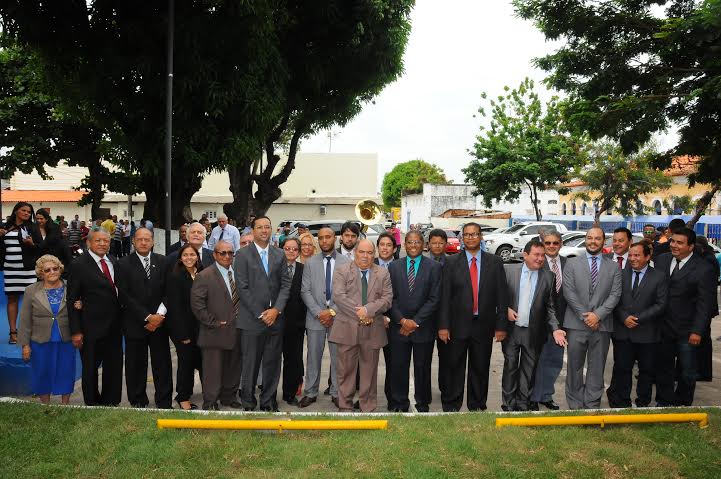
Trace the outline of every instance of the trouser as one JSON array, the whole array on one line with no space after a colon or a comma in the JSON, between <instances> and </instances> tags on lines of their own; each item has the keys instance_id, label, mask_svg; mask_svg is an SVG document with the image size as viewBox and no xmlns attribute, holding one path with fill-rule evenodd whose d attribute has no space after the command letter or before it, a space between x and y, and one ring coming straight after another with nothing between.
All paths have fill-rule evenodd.
<instances>
[{"instance_id":1,"label":"trouser","mask_svg":"<svg viewBox=\"0 0 721 479\"><path fill-rule=\"evenodd\" d=\"M321 330L306 329L307 341L305 388L304 395L310 397L314 398L318 396L319 391L321 367L322 359L329 330L328 328ZM338 396L337 383L337 373L336 369L337 359L337 344L328 342L330 353L330 366L329 377L331 381L330 393L333 398Z\"/></svg>"},{"instance_id":2,"label":"trouser","mask_svg":"<svg viewBox=\"0 0 721 479\"><path fill-rule=\"evenodd\" d=\"M277 401L276 397L281 368L282 356L282 331L253 331L243 330L241 336L242 353L243 363L241 381L241 402L243 407L254 409L258 403L255 395L256 383L262 360L262 378L263 388L260 395L260 407L265 408L277 408Z\"/></svg>"},{"instance_id":3,"label":"trouser","mask_svg":"<svg viewBox=\"0 0 721 479\"><path fill-rule=\"evenodd\" d=\"M393 365L392 356L392 352L389 338L388 344L382 348L384 359L385 368L384 385L384 394L386 398L388 410L393 410L398 407L394 400L392 392L392 386L393 376L392 371ZM356 385L359 389L359 378L358 376Z\"/></svg>"},{"instance_id":4,"label":"trouser","mask_svg":"<svg viewBox=\"0 0 721 479\"><path fill-rule=\"evenodd\" d=\"M610 343L610 333L606 332L568 329L567 333L568 349L566 388L566 399L570 409L582 409L600 408L601 401L604 390L604 372L607 355ZM586 367L586 374L584 379L584 367Z\"/></svg>"},{"instance_id":5,"label":"trouser","mask_svg":"<svg viewBox=\"0 0 721 479\"><path fill-rule=\"evenodd\" d=\"M176 401L180 402L185 401L189 401L193 393L195 370L198 370L201 374L201 383L202 381L202 365L201 352L196 343L193 341L187 345L180 342L175 343L175 347L177 356L176 397Z\"/></svg>"},{"instance_id":6,"label":"trouser","mask_svg":"<svg viewBox=\"0 0 721 479\"><path fill-rule=\"evenodd\" d=\"M282 392L284 400L290 400L296 396L298 388L303 383L303 346L305 329L298 330L285 330L283 337L283 344L282 349L283 353L282 378Z\"/></svg>"},{"instance_id":7,"label":"trouser","mask_svg":"<svg viewBox=\"0 0 721 479\"><path fill-rule=\"evenodd\" d=\"M117 406L121 401L123 364L122 335L119 330L99 338L90 339L86 337L80 352L82 363L82 386L84 402L89 406L103 405L108 406ZM102 394L98 388L98 369L102 365Z\"/></svg>"},{"instance_id":8,"label":"trouser","mask_svg":"<svg viewBox=\"0 0 721 479\"><path fill-rule=\"evenodd\" d=\"M629 340L621 340L613 339L613 352L614 362L611 383L607 391L609 406L613 408L628 408L632 407L631 397L633 369L634 363L638 360L638 379L636 387L636 406L641 407L648 407L651 401L655 370L655 355L657 348L656 343L634 343Z\"/></svg>"},{"instance_id":9,"label":"trouser","mask_svg":"<svg viewBox=\"0 0 721 479\"><path fill-rule=\"evenodd\" d=\"M463 403L464 387L466 380L466 362L468 362L468 372L467 381L468 385L467 400L467 408L472 411L486 409L488 389L490 360L491 356L493 335L481 338L473 336L462 339L453 338L446 343L439 342L439 381L443 411L459 411Z\"/></svg>"},{"instance_id":10,"label":"trouser","mask_svg":"<svg viewBox=\"0 0 721 479\"><path fill-rule=\"evenodd\" d=\"M203 395L203 408L206 409L219 401L227 404L235 400L238 385L238 373L236 369L238 362L237 358L238 354L235 349L227 350L216 348L201 348L202 364L203 371L202 375L203 379L202 383Z\"/></svg>"},{"instance_id":11,"label":"trouser","mask_svg":"<svg viewBox=\"0 0 721 479\"><path fill-rule=\"evenodd\" d=\"M434 341L422 342L403 341L395 340L389 345L391 349L391 371L386 371L386 377L392 377L391 384L393 406L406 413L410 408L409 393L409 383L411 354L413 359L415 402L416 410L420 412L428 412L431 401L431 367L434 345Z\"/></svg>"},{"instance_id":12,"label":"trouser","mask_svg":"<svg viewBox=\"0 0 721 479\"><path fill-rule=\"evenodd\" d=\"M111 243L111 254L115 256L117 258L121 257L123 255L122 240L112 240Z\"/></svg>"},{"instance_id":13,"label":"trouser","mask_svg":"<svg viewBox=\"0 0 721 479\"><path fill-rule=\"evenodd\" d=\"M687 337L673 338L662 336L661 341L657 343L656 356L656 400L657 406L691 406L693 402L696 382L698 355L698 346L689 345ZM674 389L674 382L675 366L677 362L680 372Z\"/></svg>"},{"instance_id":14,"label":"trouser","mask_svg":"<svg viewBox=\"0 0 721 479\"><path fill-rule=\"evenodd\" d=\"M552 335L550 333L548 339L544 345L537 361L534 385L531 395L531 402L549 402L553 400L553 396L555 392L555 383L563 367L564 347L557 345Z\"/></svg>"},{"instance_id":15,"label":"trouser","mask_svg":"<svg viewBox=\"0 0 721 479\"><path fill-rule=\"evenodd\" d=\"M711 381L713 377L712 369L713 361L713 352L710 326L703 334L701 342L698 347L697 379L700 381Z\"/></svg>"},{"instance_id":16,"label":"trouser","mask_svg":"<svg viewBox=\"0 0 721 479\"><path fill-rule=\"evenodd\" d=\"M148 348L150 352L152 374L155 390L154 399L157 408L170 408L172 399L172 366L170 352L169 339L165 328L161 327L155 331L147 334L144 338L125 338L125 367L126 389L128 401L132 406L146 406L149 402L146 391L148 363Z\"/></svg>"},{"instance_id":17,"label":"trouser","mask_svg":"<svg viewBox=\"0 0 721 479\"><path fill-rule=\"evenodd\" d=\"M377 406L377 375L380 350L369 348L359 344L353 345L337 344L337 367L339 411L351 411L353 406L353 400L357 388L358 390L360 408L362 412L373 412ZM356 377L359 371L359 387L356 388Z\"/></svg>"},{"instance_id":18,"label":"trouser","mask_svg":"<svg viewBox=\"0 0 721 479\"><path fill-rule=\"evenodd\" d=\"M509 410L528 410L530 397L534 386L535 371L538 355L536 347L532 344L528 327L511 326L508 337L502 342L502 349L504 357L504 363L502 379L502 404Z\"/></svg>"},{"instance_id":19,"label":"trouser","mask_svg":"<svg viewBox=\"0 0 721 479\"><path fill-rule=\"evenodd\" d=\"M126 256L130 254L131 245L131 241L129 236L127 237L123 237L122 242L122 251L124 256Z\"/></svg>"}]
</instances>

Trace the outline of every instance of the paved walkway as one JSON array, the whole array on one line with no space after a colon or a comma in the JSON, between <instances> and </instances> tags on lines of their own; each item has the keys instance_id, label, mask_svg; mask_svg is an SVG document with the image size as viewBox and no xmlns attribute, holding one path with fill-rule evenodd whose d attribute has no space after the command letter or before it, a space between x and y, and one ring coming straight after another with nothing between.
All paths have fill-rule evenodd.
<instances>
[{"instance_id":1,"label":"paved walkway","mask_svg":"<svg viewBox=\"0 0 721 479\"><path fill-rule=\"evenodd\" d=\"M712 323L714 378L711 382L701 382L697 383L694 405L701 406L721 406L721 342L716 340L721 334L721 317L717 316ZM500 411L501 401L501 381L503 366L503 357L500 344L496 343L492 353L488 401L488 409ZM329 396L320 395L318 401L307 408L301 409L295 406L291 406L281 400L281 391L278 391L279 408L281 412L295 411L310 412L334 412L338 411L332 404ZM431 412L442 412L437 378L438 372L438 362L437 353L434 353L432 368L432 392L433 398L430 407ZM383 395L383 387L385 375L385 364L381 353L378 378L378 412L385 412L386 401ZM561 372L556 384L556 392L554 399L562 408L566 408L565 393L565 368ZM321 389L324 389L327 383L330 359L327 347L322 364L321 383ZM202 404L201 384L196 372L196 380L194 394L191 400L198 405ZM77 381L75 390L71 398L71 404L83 404L80 381ZM610 379L612 367L612 346L608 356L605 374L606 385L610 384ZM152 377L149 370L148 379L148 396L153 407L153 388ZM411 370L411 386L410 397L412 411L413 399L413 378ZM128 407L124 389L122 406ZM609 407L604 395L601 407ZM173 350L174 374L175 372L175 354ZM59 398L54 397L52 402L59 402ZM233 408L222 408L228 410Z\"/></svg>"}]
</instances>

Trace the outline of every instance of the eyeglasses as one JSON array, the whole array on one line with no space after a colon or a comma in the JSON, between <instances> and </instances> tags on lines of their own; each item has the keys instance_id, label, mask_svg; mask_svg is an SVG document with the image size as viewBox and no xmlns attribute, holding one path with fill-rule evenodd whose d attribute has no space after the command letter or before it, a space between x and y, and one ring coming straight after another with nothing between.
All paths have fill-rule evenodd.
<instances>
[{"instance_id":1,"label":"eyeglasses","mask_svg":"<svg viewBox=\"0 0 721 479\"><path fill-rule=\"evenodd\" d=\"M298 250L298 248L296 247L284 247L284 250L290 252L297 252Z\"/></svg>"},{"instance_id":2,"label":"eyeglasses","mask_svg":"<svg viewBox=\"0 0 721 479\"><path fill-rule=\"evenodd\" d=\"M241 247L243 247L247 246L252 242L250 241L241 241L240 244Z\"/></svg>"},{"instance_id":3,"label":"eyeglasses","mask_svg":"<svg viewBox=\"0 0 721 479\"><path fill-rule=\"evenodd\" d=\"M544 245L548 245L546 246L553 245L560 245L560 242L558 241L552 241L554 242L548 241L544 241Z\"/></svg>"},{"instance_id":4,"label":"eyeglasses","mask_svg":"<svg viewBox=\"0 0 721 479\"><path fill-rule=\"evenodd\" d=\"M315 246L311 243L307 244L302 244L301 247L303 248L307 247L311 247Z\"/></svg>"},{"instance_id":5,"label":"eyeglasses","mask_svg":"<svg viewBox=\"0 0 721 479\"><path fill-rule=\"evenodd\" d=\"M233 251L231 250L227 251L217 251L214 253L220 256L231 256L233 255Z\"/></svg>"},{"instance_id":6,"label":"eyeglasses","mask_svg":"<svg viewBox=\"0 0 721 479\"><path fill-rule=\"evenodd\" d=\"M413 246L416 245L421 245L422 243L423 242L418 240L414 240L412 241L406 241L406 244Z\"/></svg>"},{"instance_id":7,"label":"eyeglasses","mask_svg":"<svg viewBox=\"0 0 721 479\"><path fill-rule=\"evenodd\" d=\"M50 267L48 268L43 269L44 274L45 273L57 272L61 269L58 267Z\"/></svg>"},{"instance_id":8,"label":"eyeglasses","mask_svg":"<svg viewBox=\"0 0 721 479\"><path fill-rule=\"evenodd\" d=\"M463 236L465 238L477 238L481 236L481 234L476 232L477 233L463 233L462 237Z\"/></svg>"}]
</instances>

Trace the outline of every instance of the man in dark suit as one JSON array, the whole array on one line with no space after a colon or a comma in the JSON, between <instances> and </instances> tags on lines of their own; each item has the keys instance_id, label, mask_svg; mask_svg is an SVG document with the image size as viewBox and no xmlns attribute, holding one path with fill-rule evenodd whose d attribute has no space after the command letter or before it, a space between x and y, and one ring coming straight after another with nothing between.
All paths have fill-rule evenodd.
<instances>
[{"instance_id":1,"label":"man in dark suit","mask_svg":"<svg viewBox=\"0 0 721 479\"><path fill-rule=\"evenodd\" d=\"M614 311L613 354L614 360L612 380L607 392L609 406L613 408L631 408L632 373L634 364L638 360L639 370L636 392L636 407L646 407L650 404L655 371L654 356L659 338L659 327L665 313L668 291L666 275L650 266L651 250L647 243L636 243L630 248L628 257L630 266L622 272L622 297Z\"/></svg>"},{"instance_id":2,"label":"man in dark suit","mask_svg":"<svg viewBox=\"0 0 721 479\"><path fill-rule=\"evenodd\" d=\"M287 263L283 251L271 245L270 240L272 232L270 220L263 215L255 218L252 224L254 243L239 250L236 255L234 266L240 297L240 313L237 325L241 332L242 369L241 384L241 403L246 410L254 410L257 405L255 393L256 383L261 361L263 365L262 376L263 389L260 398L260 408L266 411L278 411L276 395L280 374L282 350L282 337L284 317L279 313L284 310L288 299L291 280L287 273Z\"/></svg>"},{"instance_id":3,"label":"man in dark suit","mask_svg":"<svg viewBox=\"0 0 721 479\"><path fill-rule=\"evenodd\" d=\"M447 257L446 253L447 235L445 231L441 229L434 229L429 234L428 240L429 252L428 257L434 261L439 262L442 267L445 263Z\"/></svg>"},{"instance_id":4,"label":"man in dark suit","mask_svg":"<svg viewBox=\"0 0 721 479\"><path fill-rule=\"evenodd\" d=\"M167 310L162 302L165 292L166 267L164 256L151 252L154 244L152 232L146 228L138 228L133 238L135 253L120 259L118 269L122 279L121 283L124 294L123 329L125 340L125 365L126 391L129 403L134 407L145 408L149 402L146 392L148 361L148 348L150 351L156 408L170 409L172 400L172 368L168 333L164 321Z\"/></svg>"},{"instance_id":5,"label":"man in dark suit","mask_svg":"<svg viewBox=\"0 0 721 479\"><path fill-rule=\"evenodd\" d=\"M480 251L482 236L480 225L472 221L464 225L463 232L465 251L447 258L443 271L442 301L439 319L439 384L441 388L441 398L444 411L458 411L462 405L466 375L466 362L468 362L468 389L467 406L469 410L486 410L490 361L494 336L499 340L504 333L501 329L507 313L507 291L502 261L497 256Z\"/></svg>"},{"instance_id":6,"label":"man in dark suit","mask_svg":"<svg viewBox=\"0 0 721 479\"><path fill-rule=\"evenodd\" d=\"M536 410L539 403L551 410L557 410L561 407L554 401L553 396L555 392L555 383L563 367L564 348L556 343L551 331L542 349L537 362L534 385L531 395L530 409ZM563 269L566 263L566 258L559 255L562 244L562 236L558 231L550 230L543 235L543 243L545 250L545 262L542 268L554 274L554 283L553 294L556 317L561 328L567 305L563 293L563 283L562 279Z\"/></svg>"},{"instance_id":7,"label":"man in dark suit","mask_svg":"<svg viewBox=\"0 0 721 479\"><path fill-rule=\"evenodd\" d=\"M102 230L89 232L87 241L88 253L80 256L72 263L68 283L68 303L71 304L80 299L83 304L81 311L70 307L69 316L73 344L80 350L82 362L82 390L85 404L91 406L97 405L116 406L121 402L122 382L122 343L121 306L116 285L117 260L107 255L111 240L109 233ZM98 369L102 362L102 393L98 389Z\"/></svg>"},{"instance_id":8,"label":"man in dark suit","mask_svg":"<svg viewBox=\"0 0 721 479\"><path fill-rule=\"evenodd\" d=\"M392 397L392 392L391 383L393 379L392 368L392 363L389 326L391 321L390 316L390 311L384 312L384 320L386 323L386 330L388 334L388 343L383 347L383 351L385 366L384 391L387 402L387 410L392 411L398 409ZM378 257L374 259L374 263L384 268L388 269L390 265L394 260L394 256L397 249L395 239L389 232L384 232L379 235L376 244L378 253ZM359 386L359 379L358 382L357 387Z\"/></svg>"},{"instance_id":9,"label":"man in dark suit","mask_svg":"<svg viewBox=\"0 0 721 479\"><path fill-rule=\"evenodd\" d=\"M187 235L188 225L184 224L179 227L179 241L171 244L165 255L168 255L179 250L187 241Z\"/></svg>"},{"instance_id":10,"label":"man in dark suit","mask_svg":"<svg viewBox=\"0 0 721 479\"><path fill-rule=\"evenodd\" d=\"M441 265L423 256L423 237L419 231L413 230L407 233L405 239L405 248L407 256L390 264L389 269L393 291L393 300L390 312L391 321L389 332L392 365L391 369L392 375L391 388L396 411L408 412L410 404L408 396L410 359L413 354L415 394L415 407L418 412L428 412L431 399L431 364L436 333L435 316L441 299Z\"/></svg>"},{"instance_id":11,"label":"man in dark suit","mask_svg":"<svg viewBox=\"0 0 721 479\"><path fill-rule=\"evenodd\" d=\"M233 257L233 246L228 242L220 241L216 243L214 254L215 264L204 269L196 275L191 291L190 306L199 323L198 347L201 349L202 365L203 410L220 410L219 401L224 405L235 408L241 407L236 398L240 372L240 331L235 327L240 308L237 284L232 267Z\"/></svg>"},{"instance_id":12,"label":"man in dark suit","mask_svg":"<svg viewBox=\"0 0 721 479\"><path fill-rule=\"evenodd\" d=\"M686 227L685 221L680 218L675 218L669 223L668 228L664 229L663 234L665 236L668 238L666 242L658 242L654 243L653 254L652 252L654 262L659 255L670 253L670 249L671 243L670 239L674 232L682 228Z\"/></svg>"},{"instance_id":13,"label":"man in dark suit","mask_svg":"<svg viewBox=\"0 0 721 479\"><path fill-rule=\"evenodd\" d=\"M717 281L709 264L694 252L696 236L694 231L684 227L674 231L670 243L671 253L659 256L654 262L656 269L669 276L668 293L668 305L661 329L661 336L656 356L656 401L658 406L690 406L693 402L697 372L698 356L697 350L702 338L708 331L711 314L712 295L715 294ZM677 364L680 370L677 386L674 390L674 374Z\"/></svg>"},{"instance_id":14,"label":"man in dark suit","mask_svg":"<svg viewBox=\"0 0 721 479\"><path fill-rule=\"evenodd\" d=\"M604 373L613 325L613 311L620 299L621 293L621 272L617 264L602 256L602 249L605 239L605 233L600 227L594 226L587 231L585 241L586 253L568 260L563 271L564 296L568 304L563 324L567 332L568 350L566 385L566 399L570 409L599 408L604 390Z\"/></svg>"},{"instance_id":15,"label":"man in dark suit","mask_svg":"<svg viewBox=\"0 0 721 479\"><path fill-rule=\"evenodd\" d=\"M524 246L524 263L505 266L508 295L507 321L502 328L507 334L502 343L504 362L502 381L502 410L507 411L525 411L532 407L530 400L538 355L547 339L548 330L552 330L555 343L562 347L566 346L565 333L560 327L555 314L553 293L555 288L555 276L542 268L545 262L545 250L543 245L538 239L533 239Z\"/></svg>"},{"instance_id":16,"label":"man in dark suit","mask_svg":"<svg viewBox=\"0 0 721 479\"><path fill-rule=\"evenodd\" d=\"M604 257L612 260L622 270L625 268L629 268L628 256L633 237L631 232L628 228L622 227L614 229L612 240L612 252L603 255Z\"/></svg>"},{"instance_id":17,"label":"man in dark suit","mask_svg":"<svg viewBox=\"0 0 721 479\"><path fill-rule=\"evenodd\" d=\"M295 237L284 238L282 245L287 262L288 275L291 279L288 301L282 313L284 326L282 351L283 355L283 377L282 390L283 398L289 405L299 405L296 395L303 382L304 369L303 360L303 348L307 308L301 296L301 289L304 264L297 261L300 251L300 240Z\"/></svg>"},{"instance_id":18,"label":"man in dark suit","mask_svg":"<svg viewBox=\"0 0 721 479\"><path fill-rule=\"evenodd\" d=\"M187 242L191 244L196 250L200 256L200 261L204 268L214 264L214 253L212 250L203 247L205 240L206 228L200 223L196 222L189 225L187 231ZM167 269L171 269L178 261L178 251L176 250L166 256Z\"/></svg>"}]
</instances>

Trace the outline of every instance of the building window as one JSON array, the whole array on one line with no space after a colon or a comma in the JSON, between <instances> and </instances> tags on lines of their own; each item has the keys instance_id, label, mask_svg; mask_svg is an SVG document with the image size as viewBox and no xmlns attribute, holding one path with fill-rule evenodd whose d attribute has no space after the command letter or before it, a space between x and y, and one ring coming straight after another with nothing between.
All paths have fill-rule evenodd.
<instances>
[{"instance_id":1,"label":"building window","mask_svg":"<svg viewBox=\"0 0 721 479\"><path fill-rule=\"evenodd\" d=\"M561 207L561 213L562 215L566 215L567 213L567 206L564 202Z\"/></svg>"},{"instance_id":2,"label":"building window","mask_svg":"<svg viewBox=\"0 0 721 479\"><path fill-rule=\"evenodd\" d=\"M204 212L204 213L207 219L212 220L216 220L217 218L217 212L214 210L208 210Z\"/></svg>"},{"instance_id":3,"label":"building window","mask_svg":"<svg viewBox=\"0 0 721 479\"><path fill-rule=\"evenodd\" d=\"M638 215L643 215L645 212L645 207L642 201L643 200L637 199L636 201L635 210L635 214Z\"/></svg>"},{"instance_id":4,"label":"building window","mask_svg":"<svg viewBox=\"0 0 721 479\"><path fill-rule=\"evenodd\" d=\"M655 212L656 215L661 215L662 213L662 204L660 200L655 200L653 204L653 208Z\"/></svg>"},{"instance_id":5,"label":"building window","mask_svg":"<svg viewBox=\"0 0 721 479\"><path fill-rule=\"evenodd\" d=\"M322 217L323 216L327 214L327 206L325 205L321 205L319 208L319 213Z\"/></svg>"},{"instance_id":6,"label":"building window","mask_svg":"<svg viewBox=\"0 0 721 479\"><path fill-rule=\"evenodd\" d=\"M558 204L558 201L553 199L549 200L548 200L547 204L550 205L554 205Z\"/></svg>"},{"instance_id":7,"label":"building window","mask_svg":"<svg viewBox=\"0 0 721 479\"><path fill-rule=\"evenodd\" d=\"M577 209L576 204L574 201L572 204L572 212L571 214L575 216L577 213Z\"/></svg>"},{"instance_id":8,"label":"building window","mask_svg":"<svg viewBox=\"0 0 721 479\"><path fill-rule=\"evenodd\" d=\"M581 208L581 215L584 216L587 214L587 206L586 202L583 202Z\"/></svg>"}]
</instances>

